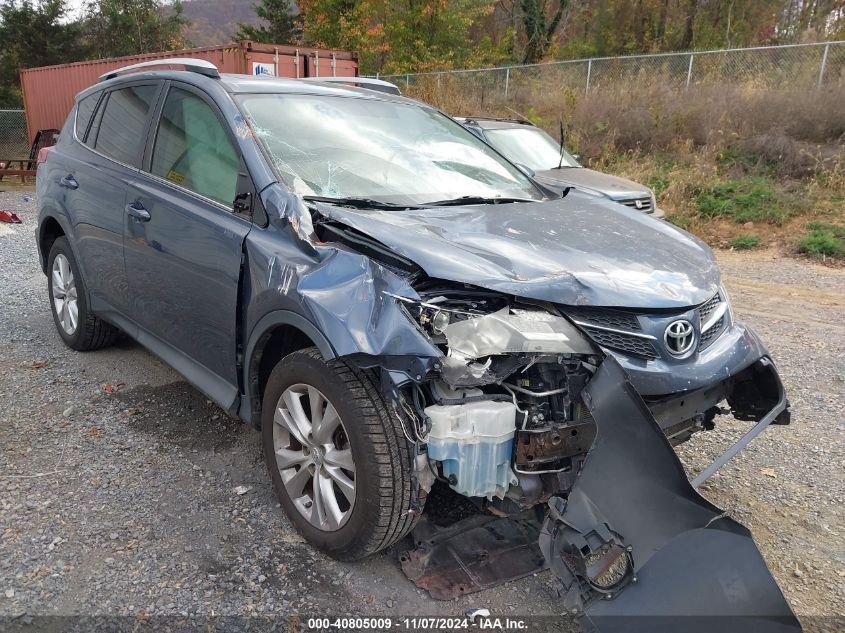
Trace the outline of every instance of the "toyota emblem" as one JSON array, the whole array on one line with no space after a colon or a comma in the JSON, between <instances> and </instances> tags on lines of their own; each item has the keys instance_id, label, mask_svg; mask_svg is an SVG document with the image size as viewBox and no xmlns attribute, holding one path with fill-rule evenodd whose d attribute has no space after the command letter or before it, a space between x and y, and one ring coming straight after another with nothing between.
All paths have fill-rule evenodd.
<instances>
[{"instance_id":1,"label":"toyota emblem","mask_svg":"<svg viewBox=\"0 0 845 633\"><path fill-rule=\"evenodd\" d=\"M678 357L683 356L691 350L695 342L695 333L694 328L691 322L685 319L682 319L671 322L667 327L664 334L664 340L666 347L670 354Z\"/></svg>"},{"instance_id":2,"label":"toyota emblem","mask_svg":"<svg viewBox=\"0 0 845 633\"><path fill-rule=\"evenodd\" d=\"M638 210L641 210L644 206L644 204L642 200L640 199L636 199L635 201L635 205Z\"/></svg>"}]
</instances>

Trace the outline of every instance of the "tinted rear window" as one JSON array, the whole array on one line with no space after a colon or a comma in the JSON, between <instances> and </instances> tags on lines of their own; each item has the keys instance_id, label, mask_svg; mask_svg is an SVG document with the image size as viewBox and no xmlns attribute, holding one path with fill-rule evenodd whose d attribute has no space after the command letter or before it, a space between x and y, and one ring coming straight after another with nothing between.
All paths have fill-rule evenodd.
<instances>
[{"instance_id":1,"label":"tinted rear window","mask_svg":"<svg viewBox=\"0 0 845 633\"><path fill-rule=\"evenodd\" d=\"M80 100L77 107L76 124L76 134L78 138L84 140L85 134L87 130L100 96L102 92L97 92Z\"/></svg>"},{"instance_id":2,"label":"tinted rear window","mask_svg":"<svg viewBox=\"0 0 845 633\"><path fill-rule=\"evenodd\" d=\"M94 129L89 135L88 144L98 151L120 162L132 165L137 163L145 129L146 118L158 88L154 85L142 85L116 90L111 92L101 109L105 108L96 131L96 138L92 141L94 137Z\"/></svg>"}]
</instances>

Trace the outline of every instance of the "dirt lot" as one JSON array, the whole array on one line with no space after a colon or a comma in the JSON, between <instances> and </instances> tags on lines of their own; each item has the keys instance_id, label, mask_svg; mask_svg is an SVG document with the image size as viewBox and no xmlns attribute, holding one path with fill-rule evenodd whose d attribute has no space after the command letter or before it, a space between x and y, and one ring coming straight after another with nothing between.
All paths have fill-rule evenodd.
<instances>
[{"instance_id":1,"label":"dirt lot","mask_svg":"<svg viewBox=\"0 0 845 633\"><path fill-rule=\"evenodd\" d=\"M108 350L80 355L65 348L56 334L48 307L45 278L38 269L34 240L34 205L19 192L0 194L0 207L20 212L24 225L0 225L0 592L0 616L25 618L46 614L98 614L132 616L188 614L247 616L257 614L461 615L470 608L487 607L496 615L562 614L547 573L447 603L432 601L404 578L397 561L398 547L358 564L338 564L304 545L273 499L260 454L258 434L228 418L174 372L133 342L124 339ZM762 335L777 360L793 406L793 425L769 429L704 487L703 493L750 527L787 598L808 629L831 628L845 616L845 503L845 420L845 271L769 254L742 255L725 252L719 255L736 313ZM679 450L690 473L700 469L746 430L749 425L723 420L716 431L697 436Z\"/></svg>"}]
</instances>

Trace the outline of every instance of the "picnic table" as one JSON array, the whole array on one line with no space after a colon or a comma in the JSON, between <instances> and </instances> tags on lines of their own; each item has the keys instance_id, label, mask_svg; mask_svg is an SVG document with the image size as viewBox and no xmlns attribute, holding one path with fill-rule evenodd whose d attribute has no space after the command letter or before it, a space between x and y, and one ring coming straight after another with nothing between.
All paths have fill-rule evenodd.
<instances>
[{"instance_id":1,"label":"picnic table","mask_svg":"<svg viewBox=\"0 0 845 633\"><path fill-rule=\"evenodd\" d=\"M36 161L29 158L24 158L6 159L0 158L0 181L7 176L16 176L20 177L22 183L26 183L28 178L35 178L36 172Z\"/></svg>"}]
</instances>

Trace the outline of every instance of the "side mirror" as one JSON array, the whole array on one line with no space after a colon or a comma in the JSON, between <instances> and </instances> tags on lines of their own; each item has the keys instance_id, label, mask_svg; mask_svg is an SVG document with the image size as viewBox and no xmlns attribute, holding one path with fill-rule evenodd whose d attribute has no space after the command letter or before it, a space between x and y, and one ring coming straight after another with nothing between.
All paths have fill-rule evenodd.
<instances>
[{"instance_id":1,"label":"side mirror","mask_svg":"<svg viewBox=\"0 0 845 633\"><path fill-rule=\"evenodd\" d=\"M576 161L580 162L581 160L581 155L579 154L572 154L572 156Z\"/></svg>"},{"instance_id":2,"label":"side mirror","mask_svg":"<svg viewBox=\"0 0 845 633\"><path fill-rule=\"evenodd\" d=\"M233 202L233 209L234 213L239 214L246 215L250 214L252 207L252 195L250 191L237 194Z\"/></svg>"},{"instance_id":3,"label":"side mirror","mask_svg":"<svg viewBox=\"0 0 845 633\"><path fill-rule=\"evenodd\" d=\"M531 178L535 177L535 171L529 167L521 163L515 163L515 165L522 173Z\"/></svg>"}]
</instances>

